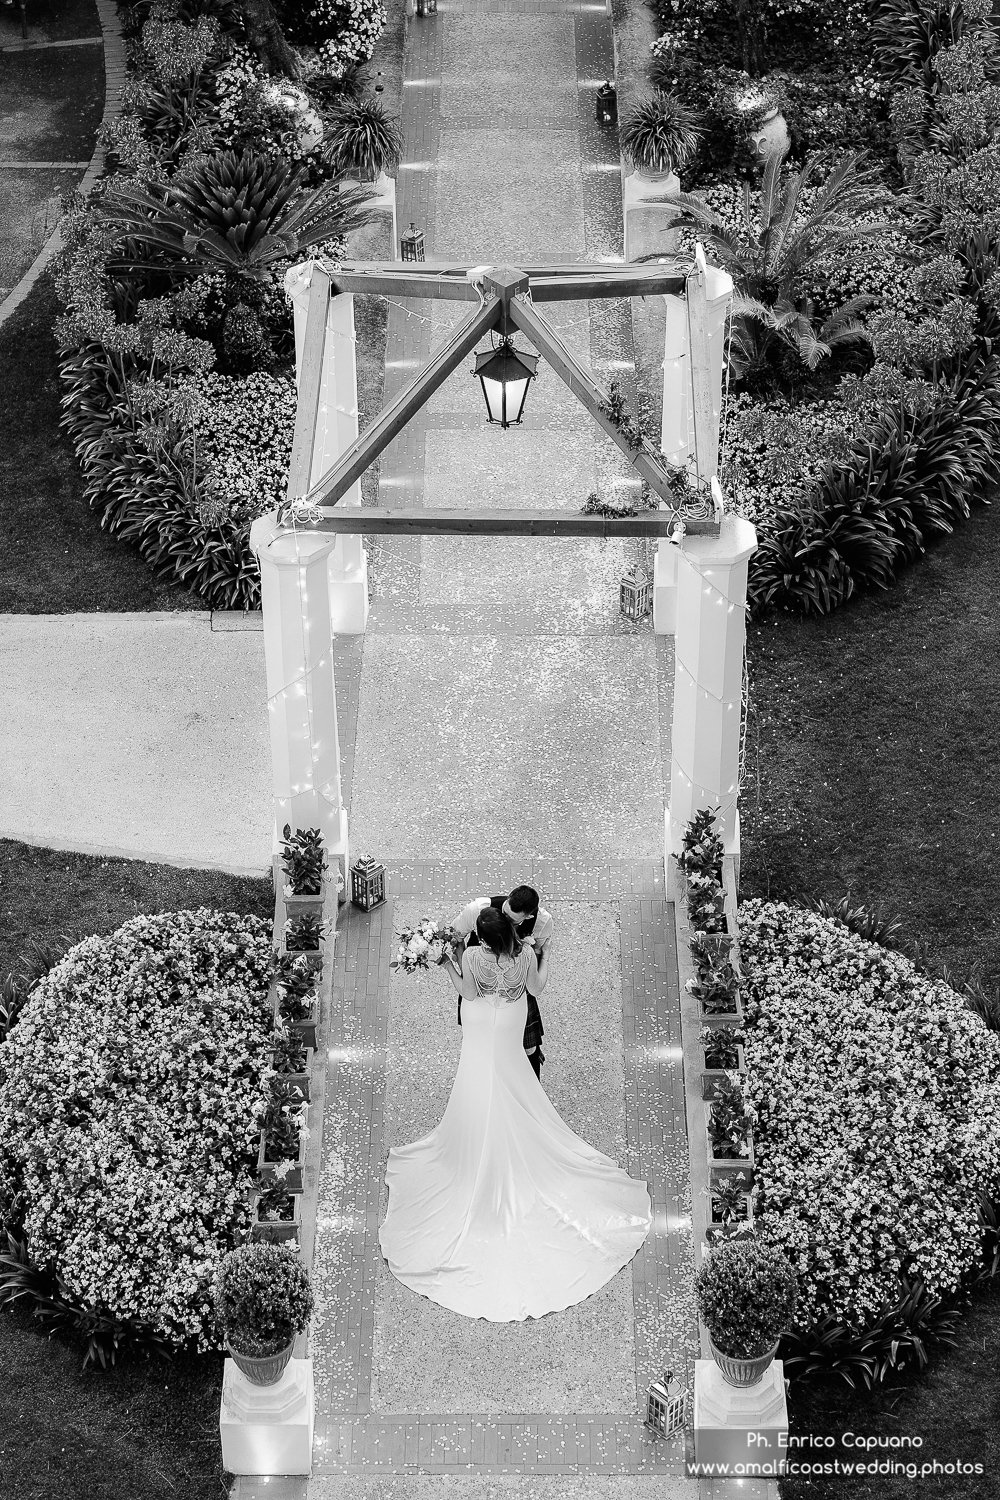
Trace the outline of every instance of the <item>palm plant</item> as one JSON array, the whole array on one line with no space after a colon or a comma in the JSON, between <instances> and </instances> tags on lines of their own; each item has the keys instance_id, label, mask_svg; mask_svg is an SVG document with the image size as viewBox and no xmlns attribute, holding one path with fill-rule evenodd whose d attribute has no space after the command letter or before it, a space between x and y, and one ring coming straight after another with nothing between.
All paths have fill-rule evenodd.
<instances>
[{"instance_id":1,"label":"palm plant","mask_svg":"<svg viewBox=\"0 0 1000 1500\"><path fill-rule=\"evenodd\" d=\"M837 309L817 328L812 297L828 257L888 229L888 222L860 223L861 215L884 209L892 200L873 170L861 167L862 156L841 158L807 212L803 198L821 158L812 155L802 169L783 181L782 156L776 153L767 158L757 204L752 203L750 183L743 183L741 222L733 226L694 194L671 193L663 202L680 209L670 228L694 231L716 263L733 277L735 289L730 357L733 376L750 381L767 373L776 355L792 351L810 372L838 346L868 340L858 317L872 299L855 297Z\"/></svg>"},{"instance_id":2,"label":"palm plant","mask_svg":"<svg viewBox=\"0 0 1000 1500\"><path fill-rule=\"evenodd\" d=\"M142 188L123 188L107 194L100 207L101 215L123 226L130 240L142 251L165 259L174 274L191 277L222 272L240 284L264 282L277 262L302 255L310 247L368 224L372 215L364 209L371 195L361 189L342 189L336 181L308 191L304 186L307 169L251 152L223 152L212 157L166 183L150 181ZM109 274L129 276L149 269L132 260L110 261Z\"/></svg>"},{"instance_id":3,"label":"palm plant","mask_svg":"<svg viewBox=\"0 0 1000 1500\"><path fill-rule=\"evenodd\" d=\"M642 102L631 111L621 125L620 140L623 151L636 168L653 172L677 171L685 165L697 148L704 132L694 112L668 92L658 92L653 98Z\"/></svg>"},{"instance_id":4,"label":"palm plant","mask_svg":"<svg viewBox=\"0 0 1000 1500\"><path fill-rule=\"evenodd\" d=\"M333 146L331 157L334 168L340 175L351 176L357 173L362 179L373 181L383 172L396 167L400 159L404 144L402 132L396 119L388 115L380 101L370 97L347 98L336 111L332 125Z\"/></svg>"}]
</instances>

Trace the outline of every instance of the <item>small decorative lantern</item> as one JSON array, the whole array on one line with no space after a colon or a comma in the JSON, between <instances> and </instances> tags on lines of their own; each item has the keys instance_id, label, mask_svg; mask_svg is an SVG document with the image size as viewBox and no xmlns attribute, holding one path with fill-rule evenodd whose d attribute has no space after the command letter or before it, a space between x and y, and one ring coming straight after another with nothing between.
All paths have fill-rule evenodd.
<instances>
[{"instance_id":1,"label":"small decorative lantern","mask_svg":"<svg viewBox=\"0 0 1000 1500\"><path fill-rule=\"evenodd\" d=\"M652 608L652 584L644 568L636 564L623 575L620 586L620 608L622 616L631 621L638 621L646 616Z\"/></svg>"},{"instance_id":2,"label":"small decorative lantern","mask_svg":"<svg viewBox=\"0 0 1000 1500\"><path fill-rule=\"evenodd\" d=\"M427 0L427 13L433 15L437 13L438 7L438 0Z\"/></svg>"},{"instance_id":3,"label":"small decorative lantern","mask_svg":"<svg viewBox=\"0 0 1000 1500\"><path fill-rule=\"evenodd\" d=\"M416 15L421 18L427 15L427 0L416 0Z\"/></svg>"},{"instance_id":4,"label":"small decorative lantern","mask_svg":"<svg viewBox=\"0 0 1000 1500\"><path fill-rule=\"evenodd\" d=\"M369 911L385 901L385 867L373 858L365 857L357 861L351 868L351 903L363 911Z\"/></svg>"},{"instance_id":5,"label":"small decorative lantern","mask_svg":"<svg viewBox=\"0 0 1000 1500\"><path fill-rule=\"evenodd\" d=\"M666 1371L659 1380L654 1380L649 1387L645 1426L656 1437L669 1438L683 1431L686 1423L688 1392L683 1390L671 1371Z\"/></svg>"},{"instance_id":6,"label":"small decorative lantern","mask_svg":"<svg viewBox=\"0 0 1000 1500\"><path fill-rule=\"evenodd\" d=\"M415 223L411 221L409 230L401 236L401 256L403 261L420 262L425 261L424 232L416 229Z\"/></svg>"},{"instance_id":7,"label":"small decorative lantern","mask_svg":"<svg viewBox=\"0 0 1000 1500\"><path fill-rule=\"evenodd\" d=\"M616 90L610 81L606 81L598 91L596 101L596 118L598 123L602 125L613 125L617 123L618 115Z\"/></svg>"}]
</instances>

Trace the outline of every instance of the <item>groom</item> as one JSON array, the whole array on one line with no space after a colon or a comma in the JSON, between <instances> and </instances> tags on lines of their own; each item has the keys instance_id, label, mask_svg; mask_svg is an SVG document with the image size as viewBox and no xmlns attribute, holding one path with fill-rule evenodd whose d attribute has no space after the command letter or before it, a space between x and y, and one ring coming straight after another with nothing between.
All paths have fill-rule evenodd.
<instances>
[{"instance_id":1,"label":"groom","mask_svg":"<svg viewBox=\"0 0 1000 1500\"><path fill-rule=\"evenodd\" d=\"M452 925L463 947L479 945L475 929L479 914L488 905L503 913L516 929L519 941L533 946L539 966L547 961L554 924L550 913L540 906L538 894L531 886L521 885L512 890L507 897L501 895L477 898L466 905ZM527 1022L522 1043L538 1079L545 1058L540 1046L544 1032L536 997L527 993ZM461 1025L461 995L458 1002L458 1024Z\"/></svg>"}]
</instances>

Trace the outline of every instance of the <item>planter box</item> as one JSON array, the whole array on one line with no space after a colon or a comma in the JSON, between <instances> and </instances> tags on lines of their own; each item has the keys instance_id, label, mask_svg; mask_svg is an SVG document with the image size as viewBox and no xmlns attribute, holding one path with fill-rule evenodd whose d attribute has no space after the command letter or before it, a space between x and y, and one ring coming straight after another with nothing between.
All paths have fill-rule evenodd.
<instances>
[{"instance_id":1,"label":"planter box","mask_svg":"<svg viewBox=\"0 0 1000 1500\"><path fill-rule=\"evenodd\" d=\"M738 1060L734 1068L729 1069L704 1067L702 1071L702 1100L710 1100L715 1097L715 1091L718 1084L727 1079L727 1074L735 1071L742 1074L745 1070L744 1053L742 1044L737 1044Z\"/></svg>"},{"instance_id":2,"label":"planter box","mask_svg":"<svg viewBox=\"0 0 1000 1500\"><path fill-rule=\"evenodd\" d=\"M303 914L309 914L320 913L325 905L326 898L325 881L324 887L318 895L283 895L282 899L285 907L286 916L293 919Z\"/></svg>"},{"instance_id":3,"label":"planter box","mask_svg":"<svg viewBox=\"0 0 1000 1500\"><path fill-rule=\"evenodd\" d=\"M305 1156L305 1141L300 1138L298 1157L295 1164L281 1181L288 1192L299 1195L303 1190L303 1172ZM257 1173L260 1182L268 1186L275 1182L275 1167L279 1163L265 1159L266 1143L262 1132L258 1156Z\"/></svg>"},{"instance_id":4,"label":"planter box","mask_svg":"<svg viewBox=\"0 0 1000 1500\"><path fill-rule=\"evenodd\" d=\"M734 1008L728 1011L706 1010L701 997L698 997L699 1021L705 1023L732 1024L733 1020L743 1020L743 1010L741 1001L737 995L733 1001Z\"/></svg>"},{"instance_id":5,"label":"planter box","mask_svg":"<svg viewBox=\"0 0 1000 1500\"><path fill-rule=\"evenodd\" d=\"M257 1206L260 1195L254 1194L252 1208L254 1217L251 1229L251 1240L255 1242L284 1243L294 1239L300 1245L301 1228L300 1207L298 1197L294 1197L294 1207L292 1219L276 1221L261 1221L257 1219Z\"/></svg>"},{"instance_id":6,"label":"planter box","mask_svg":"<svg viewBox=\"0 0 1000 1500\"><path fill-rule=\"evenodd\" d=\"M315 1050L317 1046L318 1008L315 1004L310 1009L309 1017L299 1020L287 1020L287 1024L292 1035L300 1038L306 1047Z\"/></svg>"},{"instance_id":7,"label":"planter box","mask_svg":"<svg viewBox=\"0 0 1000 1500\"><path fill-rule=\"evenodd\" d=\"M303 1102L308 1103L310 1099L310 1075L304 1071L295 1073L282 1073L275 1076L275 1084L284 1086L294 1089Z\"/></svg>"},{"instance_id":8,"label":"planter box","mask_svg":"<svg viewBox=\"0 0 1000 1500\"><path fill-rule=\"evenodd\" d=\"M754 1160L752 1139L745 1142L746 1155L737 1157L716 1157L713 1153L713 1148L710 1136L706 1130L709 1169L727 1168L748 1170L754 1166Z\"/></svg>"}]
</instances>

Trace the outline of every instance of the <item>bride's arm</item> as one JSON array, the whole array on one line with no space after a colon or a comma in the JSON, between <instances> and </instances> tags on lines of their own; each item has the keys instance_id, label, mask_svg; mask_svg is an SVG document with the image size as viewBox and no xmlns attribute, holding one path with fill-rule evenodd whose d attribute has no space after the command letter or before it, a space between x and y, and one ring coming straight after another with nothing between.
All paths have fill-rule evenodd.
<instances>
[{"instance_id":1,"label":"bride's arm","mask_svg":"<svg viewBox=\"0 0 1000 1500\"><path fill-rule=\"evenodd\" d=\"M461 971L452 959L448 959L442 966L448 974L450 981L457 992L464 999L473 999L477 997L476 985L470 969L470 957L469 950L464 950Z\"/></svg>"},{"instance_id":2,"label":"bride's arm","mask_svg":"<svg viewBox=\"0 0 1000 1500\"><path fill-rule=\"evenodd\" d=\"M539 962L533 949L529 949L529 958L527 971L525 979L525 987L530 994L536 997L544 990L547 977L547 965L544 953Z\"/></svg>"}]
</instances>

